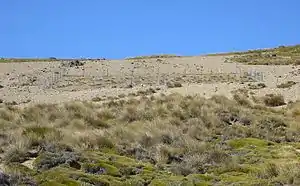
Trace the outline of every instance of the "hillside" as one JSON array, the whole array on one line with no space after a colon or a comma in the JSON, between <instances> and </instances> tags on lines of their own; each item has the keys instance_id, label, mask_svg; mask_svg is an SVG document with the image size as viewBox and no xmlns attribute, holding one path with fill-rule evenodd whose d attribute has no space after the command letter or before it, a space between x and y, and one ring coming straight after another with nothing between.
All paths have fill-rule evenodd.
<instances>
[{"instance_id":1,"label":"hillside","mask_svg":"<svg viewBox=\"0 0 300 186\"><path fill-rule=\"evenodd\" d=\"M231 56L229 61L233 62L244 63L251 65L286 65L291 64L300 65L300 45L293 45L291 46L282 46L266 49L258 49L245 51L235 52L224 53L208 54L204 56ZM48 58L0 58L0 62L6 63L13 62L35 62L64 61L77 60L96 61L105 58L93 59L94 58L88 59L61 59L53 57ZM180 55L170 54L158 54L156 55L129 57L125 58L128 60L133 60L153 59L161 58L159 59L170 58L174 58L185 57Z\"/></svg>"},{"instance_id":2,"label":"hillside","mask_svg":"<svg viewBox=\"0 0 300 186\"><path fill-rule=\"evenodd\" d=\"M281 46L276 48L270 49L252 50L244 52L230 53L228 54L235 55L234 57L229 59L228 61L232 62L243 63L250 65L291 65L289 64L296 65L300 65L300 45L297 45L293 46Z\"/></svg>"},{"instance_id":3,"label":"hillside","mask_svg":"<svg viewBox=\"0 0 300 186\"><path fill-rule=\"evenodd\" d=\"M0 109L1 121L1 148L4 153L2 159L5 172L11 176L13 182L18 185L32 183L40 185L147 185L249 185L300 184L299 166L300 146L299 130L300 112L299 103L289 104L286 109L276 110L257 104L252 104L244 97L237 95L233 101L221 96L215 96L210 99L175 94L167 96L151 97L139 99L131 99L127 101L111 101L103 105L87 102L72 102L61 105L49 104L42 104L21 109L4 106Z\"/></svg>"},{"instance_id":4,"label":"hillside","mask_svg":"<svg viewBox=\"0 0 300 186\"><path fill-rule=\"evenodd\" d=\"M0 185L35 186L100 186L146 186L213 186L234 185L263 186L286 185L295 186L300 185L300 124L300 68L298 61L299 45L225 54L194 56L160 55L141 56L120 60L94 59L1 59L0 72Z\"/></svg>"}]
</instances>

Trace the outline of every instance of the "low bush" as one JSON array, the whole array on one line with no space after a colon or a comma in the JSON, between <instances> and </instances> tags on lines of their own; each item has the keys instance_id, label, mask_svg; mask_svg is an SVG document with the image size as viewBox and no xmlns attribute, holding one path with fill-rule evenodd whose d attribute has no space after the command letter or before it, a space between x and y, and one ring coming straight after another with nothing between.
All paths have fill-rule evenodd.
<instances>
[{"instance_id":1,"label":"low bush","mask_svg":"<svg viewBox=\"0 0 300 186\"><path fill-rule=\"evenodd\" d=\"M287 82L277 85L277 88L289 88L296 84L296 82L292 81L287 81Z\"/></svg>"},{"instance_id":2,"label":"low bush","mask_svg":"<svg viewBox=\"0 0 300 186\"><path fill-rule=\"evenodd\" d=\"M286 104L284 100L284 97L281 95L267 94L266 96L265 94L264 101L265 105L267 106L274 107L281 106Z\"/></svg>"}]
</instances>

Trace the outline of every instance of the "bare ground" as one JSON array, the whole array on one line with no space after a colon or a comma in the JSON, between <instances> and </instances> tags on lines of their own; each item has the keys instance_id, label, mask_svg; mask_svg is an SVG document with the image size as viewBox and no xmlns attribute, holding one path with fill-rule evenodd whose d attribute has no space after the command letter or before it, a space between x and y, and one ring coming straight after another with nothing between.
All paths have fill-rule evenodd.
<instances>
[{"instance_id":1,"label":"bare ground","mask_svg":"<svg viewBox=\"0 0 300 186\"><path fill-rule=\"evenodd\" d=\"M114 97L131 94L150 88L158 88L157 94L162 93L169 94L174 92L178 92L186 95L199 94L205 97L210 97L216 94L224 95L227 97L232 97L232 91L239 89L249 89L249 84L263 83L267 86L264 88L250 90L253 96L263 96L270 93L277 94L282 94L287 101L294 101L299 99L300 90L300 67L289 65L270 66L266 65L247 65L225 62L226 56L196 56L194 57L166 58L161 60L154 59L126 60L110 60L88 61L83 66L71 67L62 67L62 62L37 62L15 63L0 63L0 85L4 86L0 90L0 99L7 103L15 102L20 105L31 103L56 103L74 100L90 100L96 97L104 98ZM249 72L255 70L264 73L263 80L256 81L243 76L244 72ZM277 85L290 81L296 82L296 84L288 88L277 88ZM182 87L170 88L169 84L176 82L183 85Z\"/></svg>"}]
</instances>

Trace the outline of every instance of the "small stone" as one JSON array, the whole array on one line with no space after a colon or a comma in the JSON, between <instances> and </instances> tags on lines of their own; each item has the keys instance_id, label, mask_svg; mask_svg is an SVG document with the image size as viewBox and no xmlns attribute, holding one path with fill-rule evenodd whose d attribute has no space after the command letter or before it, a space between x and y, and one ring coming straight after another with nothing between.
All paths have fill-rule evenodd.
<instances>
[{"instance_id":1,"label":"small stone","mask_svg":"<svg viewBox=\"0 0 300 186\"><path fill-rule=\"evenodd\" d=\"M0 185L3 186L10 186L11 185L9 181L9 176L5 174L1 169L0 172Z\"/></svg>"},{"instance_id":2,"label":"small stone","mask_svg":"<svg viewBox=\"0 0 300 186\"><path fill-rule=\"evenodd\" d=\"M81 169L81 164L74 160L71 160L69 161L66 162L69 164L70 167L80 170L78 169Z\"/></svg>"},{"instance_id":3,"label":"small stone","mask_svg":"<svg viewBox=\"0 0 300 186\"><path fill-rule=\"evenodd\" d=\"M97 172L96 174L100 174L101 175L106 173L106 169L104 168L100 168Z\"/></svg>"},{"instance_id":4,"label":"small stone","mask_svg":"<svg viewBox=\"0 0 300 186\"><path fill-rule=\"evenodd\" d=\"M27 156L31 158L36 157L38 156L39 152L37 149L32 149L34 150L30 150L26 153L29 155Z\"/></svg>"}]
</instances>

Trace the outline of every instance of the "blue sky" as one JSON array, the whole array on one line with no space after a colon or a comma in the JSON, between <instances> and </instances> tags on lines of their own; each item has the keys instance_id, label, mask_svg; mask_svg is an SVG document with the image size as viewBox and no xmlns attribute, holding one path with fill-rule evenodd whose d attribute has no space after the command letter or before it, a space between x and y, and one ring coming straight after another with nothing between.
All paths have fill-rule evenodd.
<instances>
[{"instance_id":1,"label":"blue sky","mask_svg":"<svg viewBox=\"0 0 300 186\"><path fill-rule=\"evenodd\" d=\"M56 57L61 58L92 57L121 58L132 56L166 53L185 55L199 55L199 54L272 47L280 45L287 45L300 44L300 21L299 0L185 0L68 0L0 0L0 57Z\"/></svg>"}]
</instances>

